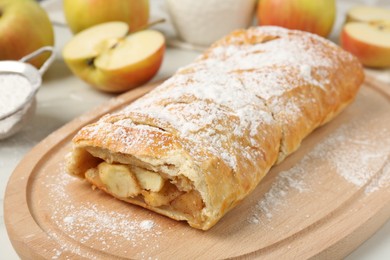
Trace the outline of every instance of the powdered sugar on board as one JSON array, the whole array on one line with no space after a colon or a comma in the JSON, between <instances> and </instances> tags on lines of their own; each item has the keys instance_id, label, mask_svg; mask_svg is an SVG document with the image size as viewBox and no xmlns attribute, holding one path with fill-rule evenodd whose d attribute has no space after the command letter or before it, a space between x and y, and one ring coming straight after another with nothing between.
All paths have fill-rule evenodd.
<instances>
[{"instance_id":1,"label":"powdered sugar on board","mask_svg":"<svg viewBox=\"0 0 390 260\"><path fill-rule=\"evenodd\" d=\"M149 256L142 251L135 253L131 248L146 248L153 251L159 249L158 239L161 235L163 231L160 225L156 223L153 219L143 218L124 208L124 210L113 211L102 205L94 202L88 199L79 203L71 203L73 194L69 192L70 186L80 181L66 174L66 172L62 165L57 174L47 177L47 183L41 182L49 191L48 195L53 203L48 206L51 221L70 238L80 242L83 245L102 251L110 251L110 248L122 249L122 252L126 255L140 259L145 259ZM83 255L84 251L80 248L69 243L64 243L62 238L57 234L49 233L53 240L57 240L62 247L54 251L53 259L62 259L67 252L71 252L90 259L99 259L93 254ZM88 190L89 194L94 191Z\"/></svg>"},{"instance_id":2,"label":"powdered sugar on board","mask_svg":"<svg viewBox=\"0 0 390 260\"><path fill-rule=\"evenodd\" d=\"M377 125L379 118L374 118L370 116L363 116L342 125L323 139L295 165L288 170L279 173L269 189L259 201L255 202L247 221L252 224L267 223L273 218L274 214L280 214L288 205L288 199L295 193L299 193L299 196L310 196L313 191L309 185L310 181L318 179L324 174L323 165L328 169L326 173L330 175L334 174L341 177L347 182L352 184L358 189L363 189L364 194L368 194L390 186L390 129L385 128L373 130L365 126L370 125Z\"/></svg>"},{"instance_id":3,"label":"powdered sugar on board","mask_svg":"<svg viewBox=\"0 0 390 260\"><path fill-rule=\"evenodd\" d=\"M320 159L324 160L341 176L347 181L361 188L378 173L381 172L384 165L388 163L388 158L390 154L390 144L389 131L379 131L374 134L370 131L365 132L358 128L351 125L344 125L327 139L316 146L314 150L307 155L315 159Z\"/></svg>"}]
</instances>

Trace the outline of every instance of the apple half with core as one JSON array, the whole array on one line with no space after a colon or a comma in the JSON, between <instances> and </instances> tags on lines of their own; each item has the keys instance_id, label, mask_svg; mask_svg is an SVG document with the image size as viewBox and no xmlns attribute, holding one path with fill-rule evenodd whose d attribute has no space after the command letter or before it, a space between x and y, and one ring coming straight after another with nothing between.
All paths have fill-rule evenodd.
<instances>
[{"instance_id":1,"label":"apple half with core","mask_svg":"<svg viewBox=\"0 0 390 260\"><path fill-rule=\"evenodd\" d=\"M344 25L341 33L340 42L343 48L356 56L362 63L364 65L369 67L378 68L390 67L390 21L384 21L380 22L373 22L369 23L355 22L351 22Z\"/></svg>"},{"instance_id":2,"label":"apple half with core","mask_svg":"<svg viewBox=\"0 0 390 260\"><path fill-rule=\"evenodd\" d=\"M290 29L294 29L306 31L314 33L324 37L327 37L331 31L335 20L336 8L335 0L259 0L257 12L257 16L259 25L272 25L284 27Z\"/></svg>"},{"instance_id":3,"label":"apple half with core","mask_svg":"<svg viewBox=\"0 0 390 260\"><path fill-rule=\"evenodd\" d=\"M158 71L161 65L163 59L165 48L165 39L161 32L153 30L143 30L129 34L129 27L127 23L121 22L108 22L91 27L74 36L72 40L64 47L62 54L66 63L73 73L85 81L98 89L109 92L122 92L141 85L151 79Z\"/></svg>"},{"instance_id":4,"label":"apple half with core","mask_svg":"<svg viewBox=\"0 0 390 260\"><path fill-rule=\"evenodd\" d=\"M53 27L45 10L34 0L0 0L0 60L18 60L44 46L54 46L54 34ZM40 67L49 56L49 54L44 54L29 61L33 66Z\"/></svg>"},{"instance_id":5,"label":"apple half with core","mask_svg":"<svg viewBox=\"0 0 390 260\"><path fill-rule=\"evenodd\" d=\"M130 27L130 31L134 31L146 25L149 19L149 0L63 0L63 7L66 20L72 32L77 33L90 27L98 24L113 21L122 21L127 23Z\"/></svg>"}]
</instances>

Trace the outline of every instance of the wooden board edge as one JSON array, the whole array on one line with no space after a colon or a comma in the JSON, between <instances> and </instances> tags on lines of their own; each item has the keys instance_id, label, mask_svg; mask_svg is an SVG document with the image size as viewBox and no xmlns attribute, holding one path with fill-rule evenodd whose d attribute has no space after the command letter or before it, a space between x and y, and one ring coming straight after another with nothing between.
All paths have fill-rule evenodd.
<instances>
[{"instance_id":1,"label":"wooden board edge","mask_svg":"<svg viewBox=\"0 0 390 260\"><path fill-rule=\"evenodd\" d=\"M26 165L24 160L31 157L28 167L32 172L41 159L52 149L56 146L68 141L71 136L80 129L80 118L76 118L67 124L51 134L30 151L19 164L11 176L5 193L4 208L4 212L15 209L15 205L8 204L7 197L14 196L8 187L12 177L17 178L17 177L22 178L25 171L23 172L18 169L23 162L25 169ZM121 107L129 102L126 98L120 98L125 96L138 94L138 95L135 99L153 89L158 83L151 85L147 85L138 89L133 90L109 101L83 115L83 119L84 125L100 117L108 112ZM370 219L367 221L367 225L374 225L368 231L362 228L358 229L351 234L360 234L359 232L366 234L371 231L370 236L384 224L390 214L390 204L389 202L383 211L383 216L377 222L371 223L374 220ZM25 241L17 240L13 241L10 236L11 242L15 249L19 248L19 250L23 249L21 256L23 258L44 259L43 255L34 251L26 251L24 250L27 245ZM340 256L345 255L351 252L343 253L338 244L329 248L322 253L314 257L317 258L326 257L328 253L340 252ZM14 193L20 196L23 195L26 202L26 208L28 208L27 201L27 195L26 193L29 180L28 178L22 180L23 186L18 188L24 188L24 195L17 192ZM387 89L383 90L383 86L378 87L370 81L370 86L374 86L375 89L381 88L388 98L390 95ZM10 221L16 221L6 218L6 214L4 215L8 234L9 232L7 223ZM44 153L37 153L41 148L45 146ZM368 236L364 236L363 240L356 246L358 246L368 238ZM52 144L53 142L58 141L59 134L61 137L61 142ZM70 132L66 132L70 128L75 131ZM17 208L22 208L20 204ZM45 238L50 240L50 236ZM348 240L349 237L343 238ZM45 239L43 236L41 239Z\"/></svg>"},{"instance_id":2,"label":"wooden board edge","mask_svg":"<svg viewBox=\"0 0 390 260\"><path fill-rule=\"evenodd\" d=\"M368 219L367 221L345 237L318 254L312 257L312 259L326 260L327 259L342 259L350 254L373 235L390 219L390 200L388 200L387 204L379 211L373 216Z\"/></svg>"},{"instance_id":3,"label":"wooden board edge","mask_svg":"<svg viewBox=\"0 0 390 260\"><path fill-rule=\"evenodd\" d=\"M373 88L378 91L384 95L388 97L390 97L390 85L389 83L386 87L386 83L377 79L370 75L366 75L366 76L365 80L363 84L366 84L368 87Z\"/></svg>"},{"instance_id":4,"label":"wooden board edge","mask_svg":"<svg viewBox=\"0 0 390 260\"><path fill-rule=\"evenodd\" d=\"M35 241L43 241L53 243L53 248L61 248L60 244L54 242L39 226L35 221L33 217L28 219L23 218L22 216L31 215L28 203L28 188L31 181L30 176L26 177L26 171L31 174L38 165L44 161L45 156L57 147L66 142L83 126L99 118L110 111L112 111L124 106L130 101L134 100L149 92L163 81L163 80L157 82L145 85L127 92L106 102L87 112L81 116L74 119L49 135L30 150L20 161L11 175L6 186L4 201L4 223L11 243L15 250L22 259L45 259L45 255L39 251L41 245ZM19 224L30 227L28 231ZM6 212L13 212L12 217ZM17 206L12 202L17 201ZM34 243L31 243L31 239L34 239ZM60 135L60 142L57 141Z\"/></svg>"}]
</instances>

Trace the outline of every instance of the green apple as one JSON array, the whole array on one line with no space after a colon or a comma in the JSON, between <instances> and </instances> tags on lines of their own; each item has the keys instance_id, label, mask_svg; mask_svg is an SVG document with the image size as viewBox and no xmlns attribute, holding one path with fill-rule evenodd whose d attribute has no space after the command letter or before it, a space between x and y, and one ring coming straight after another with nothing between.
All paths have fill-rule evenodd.
<instances>
[{"instance_id":1,"label":"green apple","mask_svg":"<svg viewBox=\"0 0 390 260\"><path fill-rule=\"evenodd\" d=\"M144 26L148 23L149 15L149 0L63 0L63 6L66 20L73 33L77 33L91 26L102 23L112 21L122 21L128 24L131 31L135 31Z\"/></svg>"},{"instance_id":2,"label":"green apple","mask_svg":"<svg viewBox=\"0 0 390 260\"><path fill-rule=\"evenodd\" d=\"M127 23L121 22L107 22L89 28L75 35L71 41L64 47L63 54L63 58L73 73L91 85L101 90L109 92L122 92L138 86L150 80L158 71L163 59L165 47L165 38L160 32L152 30L143 30L129 34L129 27Z\"/></svg>"},{"instance_id":3,"label":"green apple","mask_svg":"<svg viewBox=\"0 0 390 260\"><path fill-rule=\"evenodd\" d=\"M260 25L272 25L311 32L321 36L326 37L330 34L335 20L336 8L335 0L259 0L257 15L258 21Z\"/></svg>"},{"instance_id":4,"label":"green apple","mask_svg":"<svg viewBox=\"0 0 390 260\"><path fill-rule=\"evenodd\" d=\"M53 27L44 9L34 0L0 0L0 60L19 60L24 56L44 46L54 46L54 34ZM36 67L40 67L49 56L49 54L43 55L28 61Z\"/></svg>"}]
</instances>

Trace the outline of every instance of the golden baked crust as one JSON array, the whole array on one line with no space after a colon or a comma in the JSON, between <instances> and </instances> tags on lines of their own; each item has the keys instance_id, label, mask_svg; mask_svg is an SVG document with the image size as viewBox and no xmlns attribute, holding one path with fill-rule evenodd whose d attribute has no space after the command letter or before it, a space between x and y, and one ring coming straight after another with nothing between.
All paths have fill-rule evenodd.
<instances>
[{"instance_id":1,"label":"golden baked crust","mask_svg":"<svg viewBox=\"0 0 390 260\"><path fill-rule=\"evenodd\" d=\"M139 205L177 220L185 220L193 227L206 230L212 227L222 216L250 193L274 164L281 161L298 148L303 138L319 126L329 121L353 100L364 77L361 65L354 57L327 40L312 34L273 27L258 27L234 32L214 44L193 63L179 70L175 75L151 92L120 111L103 117L97 122L86 126L73 138L74 150L68 164L69 173L86 179L97 187L122 200ZM116 165L127 165L130 172L137 169L161 175L164 185L172 191L171 198L159 197L164 191L154 193L149 189L138 191L142 180L134 181L138 195L122 197L101 180L97 166L103 161Z\"/></svg>"}]
</instances>

